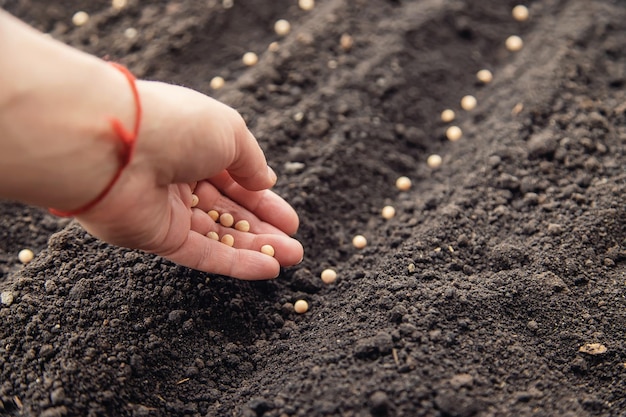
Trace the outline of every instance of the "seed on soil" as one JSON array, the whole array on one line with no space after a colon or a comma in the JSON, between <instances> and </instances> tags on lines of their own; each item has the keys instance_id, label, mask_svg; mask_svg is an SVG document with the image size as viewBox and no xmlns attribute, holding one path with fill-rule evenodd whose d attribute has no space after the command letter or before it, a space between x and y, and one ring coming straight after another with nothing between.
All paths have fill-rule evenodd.
<instances>
[{"instance_id":1,"label":"seed on soil","mask_svg":"<svg viewBox=\"0 0 626 417\"><path fill-rule=\"evenodd\" d=\"M447 139L454 142L454 141L458 141L462 136L462 130L457 126L450 126L446 131L446 135Z\"/></svg>"},{"instance_id":2,"label":"seed on soil","mask_svg":"<svg viewBox=\"0 0 626 417\"><path fill-rule=\"evenodd\" d=\"M579 348L579 352L584 353L591 355L599 355L605 353L607 350L606 346L603 345L599 343L589 343L584 345Z\"/></svg>"},{"instance_id":3,"label":"seed on soil","mask_svg":"<svg viewBox=\"0 0 626 417\"><path fill-rule=\"evenodd\" d=\"M253 66L257 64L258 62L258 57L256 53L252 52L248 52L243 55L242 60L243 64L247 66Z\"/></svg>"},{"instance_id":4,"label":"seed on soil","mask_svg":"<svg viewBox=\"0 0 626 417\"><path fill-rule=\"evenodd\" d=\"M313 9L315 5L315 1L313 0L299 0L298 3L299 6L302 10L309 11Z\"/></svg>"},{"instance_id":5,"label":"seed on soil","mask_svg":"<svg viewBox=\"0 0 626 417\"><path fill-rule=\"evenodd\" d=\"M211 210L207 213L211 219L216 222L217 222L220 217L219 213L215 210Z\"/></svg>"},{"instance_id":6,"label":"seed on soil","mask_svg":"<svg viewBox=\"0 0 626 417\"><path fill-rule=\"evenodd\" d=\"M326 284L330 284L335 282L337 277L337 274L335 270L331 269L326 269L321 272L320 276L322 281Z\"/></svg>"},{"instance_id":7,"label":"seed on soil","mask_svg":"<svg viewBox=\"0 0 626 417\"><path fill-rule=\"evenodd\" d=\"M402 191L406 191L410 189L412 185L411 179L405 176L398 177L395 184L398 189Z\"/></svg>"},{"instance_id":8,"label":"seed on soil","mask_svg":"<svg viewBox=\"0 0 626 417\"><path fill-rule=\"evenodd\" d=\"M212 78L210 82L210 87L215 90L221 89L225 84L225 81L223 77L219 76L216 76Z\"/></svg>"},{"instance_id":9,"label":"seed on soil","mask_svg":"<svg viewBox=\"0 0 626 417\"><path fill-rule=\"evenodd\" d=\"M527 7L523 5L516 5L512 10L512 15L515 20L520 22L525 21L529 18L529 11Z\"/></svg>"},{"instance_id":10,"label":"seed on soil","mask_svg":"<svg viewBox=\"0 0 626 417\"><path fill-rule=\"evenodd\" d=\"M211 239L214 240L218 241L219 240L219 236L216 232L212 231L211 231L207 233L206 236Z\"/></svg>"},{"instance_id":11,"label":"seed on soil","mask_svg":"<svg viewBox=\"0 0 626 417\"><path fill-rule=\"evenodd\" d=\"M450 109L445 109L447 110L442 111L441 116L441 120L446 123L453 121L455 118L455 113L454 111Z\"/></svg>"},{"instance_id":12,"label":"seed on soil","mask_svg":"<svg viewBox=\"0 0 626 417\"><path fill-rule=\"evenodd\" d=\"M355 235L352 241L354 247L358 249L360 249L364 248L367 244L367 239L362 235Z\"/></svg>"},{"instance_id":13,"label":"seed on soil","mask_svg":"<svg viewBox=\"0 0 626 417\"><path fill-rule=\"evenodd\" d=\"M128 39L133 39L137 37L138 33L137 29L131 27L124 30L124 36Z\"/></svg>"},{"instance_id":14,"label":"seed on soil","mask_svg":"<svg viewBox=\"0 0 626 417\"><path fill-rule=\"evenodd\" d=\"M222 7L225 9L229 9L233 7L234 5L234 0L222 0Z\"/></svg>"},{"instance_id":15,"label":"seed on soil","mask_svg":"<svg viewBox=\"0 0 626 417\"><path fill-rule=\"evenodd\" d=\"M220 224L224 226L225 227L229 227L233 226L234 222L234 217L229 213L224 213L220 215L219 220Z\"/></svg>"},{"instance_id":16,"label":"seed on soil","mask_svg":"<svg viewBox=\"0 0 626 417\"><path fill-rule=\"evenodd\" d=\"M277 52L280 48L280 46L278 42L271 42L268 47L268 50L271 52Z\"/></svg>"},{"instance_id":17,"label":"seed on soil","mask_svg":"<svg viewBox=\"0 0 626 417\"><path fill-rule=\"evenodd\" d=\"M234 238L233 236L229 234L226 234L221 237L220 241L224 244L231 247L234 245Z\"/></svg>"},{"instance_id":18,"label":"seed on soil","mask_svg":"<svg viewBox=\"0 0 626 417\"><path fill-rule=\"evenodd\" d=\"M352 49L354 42L353 38L349 34L345 33L343 35L342 33L340 40L340 44L341 48L345 51L348 51Z\"/></svg>"},{"instance_id":19,"label":"seed on soil","mask_svg":"<svg viewBox=\"0 0 626 417\"><path fill-rule=\"evenodd\" d=\"M244 232L249 232L250 228L250 225L248 221L244 220L240 220L235 223L234 228L239 231Z\"/></svg>"},{"instance_id":20,"label":"seed on soil","mask_svg":"<svg viewBox=\"0 0 626 417\"><path fill-rule=\"evenodd\" d=\"M471 95L467 95L461 98L461 106L464 110L468 111L472 110L476 107L477 103L477 101L475 97Z\"/></svg>"},{"instance_id":21,"label":"seed on soil","mask_svg":"<svg viewBox=\"0 0 626 417\"><path fill-rule=\"evenodd\" d=\"M284 19L279 19L281 20L276 21L274 25L274 30L277 35L281 36L285 36L289 33L291 29L291 25L288 21Z\"/></svg>"},{"instance_id":22,"label":"seed on soil","mask_svg":"<svg viewBox=\"0 0 626 417\"><path fill-rule=\"evenodd\" d=\"M127 6L127 0L112 0L112 8L118 10L122 9Z\"/></svg>"},{"instance_id":23,"label":"seed on soil","mask_svg":"<svg viewBox=\"0 0 626 417\"><path fill-rule=\"evenodd\" d=\"M505 43L506 47L509 51L516 52L522 49L523 45L523 41L519 36L513 35L507 38Z\"/></svg>"},{"instance_id":24,"label":"seed on soil","mask_svg":"<svg viewBox=\"0 0 626 417\"><path fill-rule=\"evenodd\" d=\"M26 264L33 260L34 256L34 254L32 250L28 249L22 249L18 254L18 258L21 263Z\"/></svg>"},{"instance_id":25,"label":"seed on soil","mask_svg":"<svg viewBox=\"0 0 626 417\"><path fill-rule=\"evenodd\" d=\"M275 254L275 250L272 245L267 244L265 245L263 245L260 249L261 252L269 256L272 256L272 258Z\"/></svg>"},{"instance_id":26,"label":"seed on soil","mask_svg":"<svg viewBox=\"0 0 626 417\"><path fill-rule=\"evenodd\" d=\"M191 207L195 207L197 206L199 202L199 198L196 194L192 194L192 198Z\"/></svg>"},{"instance_id":27,"label":"seed on soil","mask_svg":"<svg viewBox=\"0 0 626 417\"><path fill-rule=\"evenodd\" d=\"M297 300L294 304L294 311L299 314L303 314L307 312L309 307L308 302L304 300Z\"/></svg>"},{"instance_id":28,"label":"seed on soil","mask_svg":"<svg viewBox=\"0 0 626 417\"><path fill-rule=\"evenodd\" d=\"M82 26L86 24L89 20L90 17L89 14L83 11L78 11L73 15L72 19L72 23L76 26Z\"/></svg>"},{"instance_id":29,"label":"seed on soil","mask_svg":"<svg viewBox=\"0 0 626 417\"><path fill-rule=\"evenodd\" d=\"M430 168L434 169L439 168L442 164L442 158L440 155L436 154L431 154L427 159L427 164Z\"/></svg>"},{"instance_id":30,"label":"seed on soil","mask_svg":"<svg viewBox=\"0 0 626 417\"><path fill-rule=\"evenodd\" d=\"M479 81L484 84L486 84L490 83L493 79L493 75L491 71L487 69L482 69L477 72L476 76Z\"/></svg>"},{"instance_id":31,"label":"seed on soil","mask_svg":"<svg viewBox=\"0 0 626 417\"><path fill-rule=\"evenodd\" d=\"M381 211L381 215L383 218L388 220L394 217L396 213L396 211L394 207L389 205L384 207L383 208Z\"/></svg>"}]
</instances>

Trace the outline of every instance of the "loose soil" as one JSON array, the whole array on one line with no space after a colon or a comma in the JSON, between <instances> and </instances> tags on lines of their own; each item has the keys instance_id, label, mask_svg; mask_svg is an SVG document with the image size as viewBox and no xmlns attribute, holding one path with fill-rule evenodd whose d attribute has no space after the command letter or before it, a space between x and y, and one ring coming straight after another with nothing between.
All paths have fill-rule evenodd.
<instances>
[{"instance_id":1,"label":"loose soil","mask_svg":"<svg viewBox=\"0 0 626 417\"><path fill-rule=\"evenodd\" d=\"M275 190L295 206L301 218L299 237L307 250L303 264L285 270L276 281L250 283L190 270L144 253L112 247L89 236L78 225L14 203L1 203L0 286L6 302L0 306L0 414L11 416L536 416L626 416L626 147L626 7L622 0L529 0L531 19L521 23L510 18L515 1L371 0L318 0L314 11L300 11L295 0L236 0L230 9L218 1L131 1L126 9L114 12L107 1L0 0L0 6L54 37L86 51L124 63L139 76L182 84L217 97L242 112L280 178ZM462 140L447 142L439 113L449 107L457 111ZM290 21L294 30L283 39L273 33L273 23L281 17ZM510 34L521 35L525 44L519 53L508 52L503 43ZM36 251L36 259L25 268L17 262L17 252L26 246ZM459 99L466 94L476 95L479 107L469 113L459 110ZM340 278L333 285L323 285L318 274L328 266L336 269ZM70 18L77 9L91 13L88 25L74 29ZM401 174L413 179L413 189L402 193L392 185ZM492 69L495 81L482 87L474 75L483 68ZM432 171L424 162L432 152L443 155L443 167ZM249 50L261 56L256 67L245 68L240 57ZM350 245L354 234L365 234L370 244L360 251ZM296 315L291 304L301 298L310 302L309 313ZM218 74L226 79L226 88L212 92L208 82ZM395 219L383 220L379 210L390 203L398 210ZM339 44L343 33L353 36L354 46L346 52ZM132 40L123 35L130 26L138 31ZM587 348L588 343L601 343L607 351ZM270 42L279 42L278 51L267 51Z\"/></svg>"}]
</instances>

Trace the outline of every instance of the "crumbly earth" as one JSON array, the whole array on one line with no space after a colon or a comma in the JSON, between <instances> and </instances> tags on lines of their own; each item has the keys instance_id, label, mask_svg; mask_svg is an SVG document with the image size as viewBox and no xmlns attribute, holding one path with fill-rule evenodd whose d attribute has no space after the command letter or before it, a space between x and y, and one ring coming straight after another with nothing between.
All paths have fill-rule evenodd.
<instances>
[{"instance_id":1,"label":"crumbly earth","mask_svg":"<svg viewBox=\"0 0 626 417\"><path fill-rule=\"evenodd\" d=\"M302 225L297 236L306 247L305 261L270 282L249 283L190 270L150 255L109 246L90 237L76 224L54 218L42 211L7 202L0 204L0 286L4 302L0 307L0 414L12 416L505 416L626 416L626 148L626 7L621 0L528 0L531 16L525 23L511 19L512 0L317 0L314 11L299 10L296 0L235 0L229 9L226 1L129 1L129 7L115 12L108 1L0 0L1 6L54 37L89 52L127 64L138 76L183 84L219 98L242 112L280 177L276 190L298 209ZM454 143L447 141L439 113L447 107L454 109L464 137ZM282 39L273 32L273 22L282 18L291 21L293 31ZM36 251L36 259L26 267L19 265L16 253L26 246ZM460 110L459 99L466 94L476 95L479 107L469 113ZM512 54L503 43L513 33L524 38L524 49ZM91 13L89 24L74 29L70 19L77 9ZM324 285L318 274L328 266L338 270L337 283ZM493 70L494 82L482 86L474 74L484 67ZM249 69L240 62L246 50L259 53L259 64ZM403 174L414 180L410 191L398 192L393 182ZM431 153L443 155L443 166L433 171L424 162ZM293 313L293 301L306 298L311 308L305 315ZM350 245L354 234L366 235L369 245L360 251ZM216 74L226 78L226 87L213 92L208 84ZM379 210L387 204L396 207L397 217L384 221ZM353 47L347 51L339 45L342 34L352 35ZM138 30L135 39L124 36L130 27ZM278 51L267 51L271 42L278 42Z\"/></svg>"}]
</instances>

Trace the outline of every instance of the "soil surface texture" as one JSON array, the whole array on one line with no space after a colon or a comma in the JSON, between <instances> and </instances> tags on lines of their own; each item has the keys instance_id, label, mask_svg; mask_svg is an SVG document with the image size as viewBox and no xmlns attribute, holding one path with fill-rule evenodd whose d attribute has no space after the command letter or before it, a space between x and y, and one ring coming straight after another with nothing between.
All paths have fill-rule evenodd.
<instances>
[{"instance_id":1,"label":"soil surface texture","mask_svg":"<svg viewBox=\"0 0 626 417\"><path fill-rule=\"evenodd\" d=\"M103 0L0 0L0 6L55 38L96 55L121 62L140 77L182 84L220 99L242 112L280 178L275 190L295 206L302 220L298 236L307 251L303 263L270 282L245 282L182 268L155 256L110 246L91 237L76 224L15 203L0 202L0 416L310 416L626 416L626 3L618 0L529 0L530 19L519 23L510 14L516 0L318 0L311 11L299 9L297 0L130 1L119 11ZM521 51L509 52L504 41L513 34L525 41ZM282 38L272 29L279 18L291 22L291 32ZM20 265L16 253L30 247L37 255L29 265ZM339 274L335 284L323 284L319 273L330 266ZM469 93L478 99L475 110L461 110L459 99ZM87 25L72 26L72 15L80 9L90 13ZM247 68L240 59L247 50L259 54L259 64ZM464 135L454 143L445 137L449 125L460 126ZM492 83L479 84L475 73L485 67L493 72ZM400 175L412 179L412 189L400 192L394 185ZM441 154L444 163L436 170L425 164L429 154ZM296 315L292 304L301 298L309 301L309 312ZM356 250L350 242L355 234L365 235L369 245ZM449 107L457 113L453 123L441 122L440 112ZM395 206L396 216L386 221L379 213L385 205ZM213 91L210 82L215 75L225 78L224 88Z\"/></svg>"}]
</instances>

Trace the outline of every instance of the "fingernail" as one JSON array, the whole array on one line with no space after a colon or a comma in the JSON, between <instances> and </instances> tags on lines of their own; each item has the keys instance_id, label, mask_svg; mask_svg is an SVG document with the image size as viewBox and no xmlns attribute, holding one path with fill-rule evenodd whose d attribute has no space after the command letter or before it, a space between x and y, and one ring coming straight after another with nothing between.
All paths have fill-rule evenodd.
<instances>
[{"instance_id":1,"label":"fingernail","mask_svg":"<svg viewBox=\"0 0 626 417\"><path fill-rule=\"evenodd\" d=\"M275 184L277 180L277 176L273 169L269 166L267 166L268 176L271 180L273 185L274 184Z\"/></svg>"}]
</instances>

